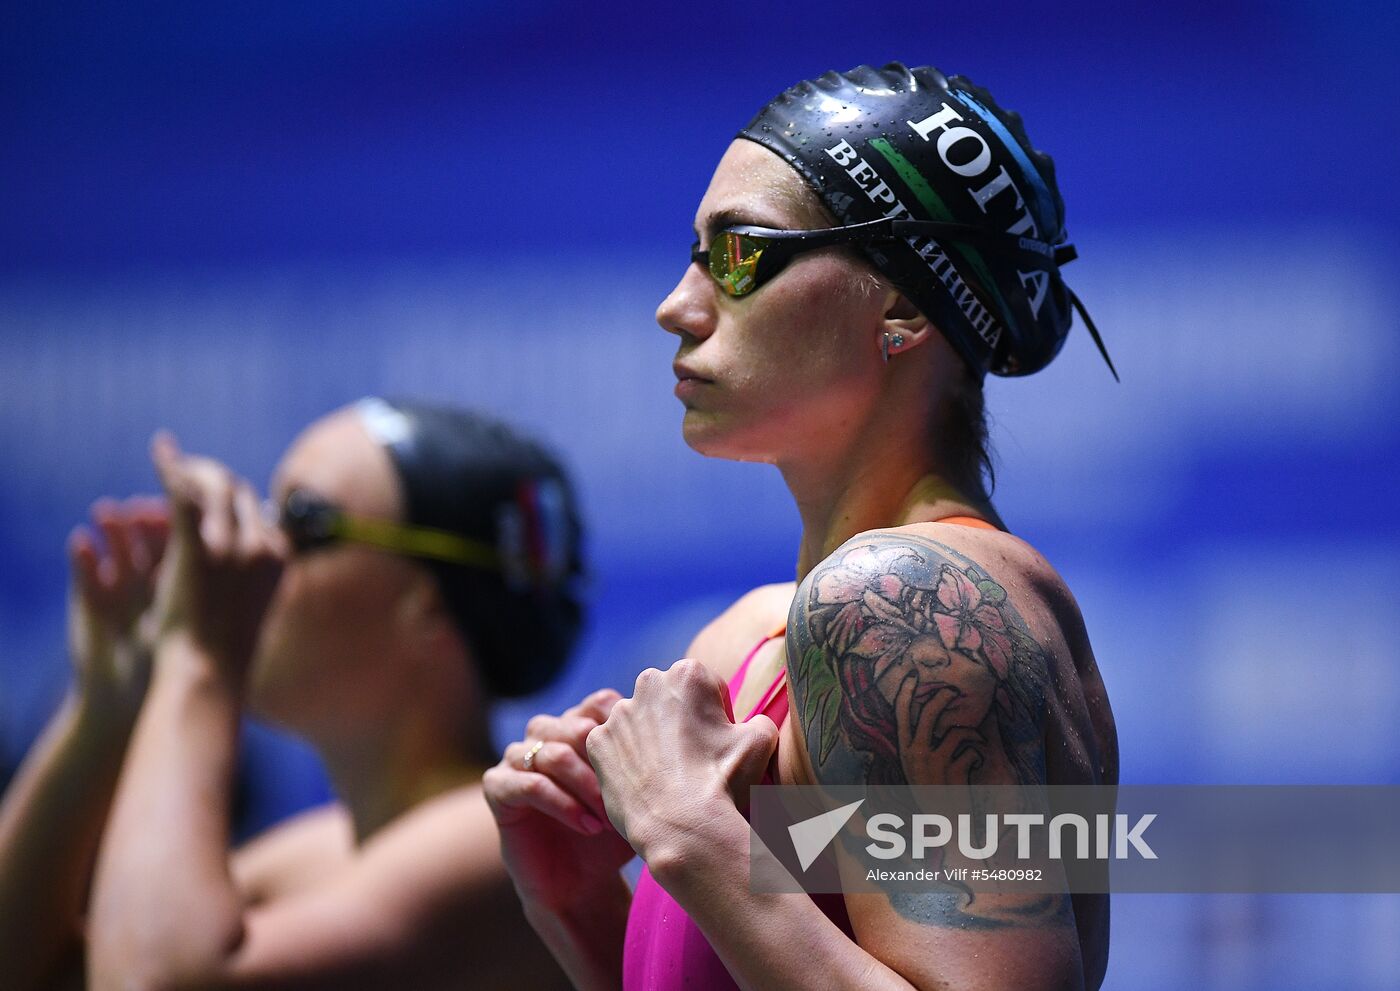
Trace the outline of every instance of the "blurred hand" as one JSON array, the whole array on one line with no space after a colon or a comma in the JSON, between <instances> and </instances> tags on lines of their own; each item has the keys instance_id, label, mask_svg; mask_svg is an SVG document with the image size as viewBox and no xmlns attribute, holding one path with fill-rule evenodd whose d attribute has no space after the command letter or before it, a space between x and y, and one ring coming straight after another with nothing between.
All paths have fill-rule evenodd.
<instances>
[{"instance_id":1,"label":"blurred hand","mask_svg":"<svg viewBox=\"0 0 1400 991\"><path fill-rule=\"evenodd\" d=\"M606 721L588 736L587 753L600 782L610 821L650 866L656 857L683 856L685 847L721 817L717 813L747 806L748 787L759 782L777 745L778 731L772 720L761 714L746 722L734 723L725 680L695 659L681 659L665 672L649 668L638 676L633 698L615 703Z\"/></svg>"},{"instance_id":2,"label":"blurred hand","mask_svg":"<svg viewBox=\"0 0 1400 991\"><path fill-rule=\"evenodd\" d=\"M158 568L168 539L169 521L164 503L154 498L135 498L120 502L108 499L98 501L91 509L92 527L77 526L68 539L70 574L68 613L68 643L80 698L101 713L134 717L144 695L149 673L152 648L151 632L143 622L152 604Z\"/></svg>"},{"instance_id":3,"label":"blurred hand","mask_svg":"<svg viewBox=\"0 0 1400 991\"><path fill-rule=\"evenodd\" d=\"M525 740L508 745L500 763L483 776L484 791L500 830L503 858L523 903L554 911L584 903L603 884L616 884L618 872L634 853L608 822L598 782L586 756L586 741L591 731L606 720L619 695L609 688L595 692L560 716L537 715L529 721ZM525 756L531 754L529 771L525 769Z\"/></svg>"},{"instance_id":4,"label":"blurred hand","mask_svg":"<svg viewBox=\"0 0 1400 991\"><path fill-rule=\"evenodd\" d=\"M170 506L170 538L158 583L152 621L157 638L185 638L223 672L241 683L252 654L261 622L280 575L285 557L285 540L280 531L263 520L259 501L252 487L214 459L183 454L171 436L162 432L152 443L152 455Z\"/></svg>"}]
</instances>

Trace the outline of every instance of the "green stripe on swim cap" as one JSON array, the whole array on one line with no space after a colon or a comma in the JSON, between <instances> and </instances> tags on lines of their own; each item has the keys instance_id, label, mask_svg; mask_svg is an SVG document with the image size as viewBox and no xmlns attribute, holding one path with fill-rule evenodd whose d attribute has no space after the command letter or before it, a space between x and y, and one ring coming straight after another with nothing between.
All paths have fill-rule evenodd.
<instances>
[{"instance_id":1,"label":"green stripe on swim cap","mask_svg":"<svg viewBox=\"0 0 1400 991\"><path fill-rule=\"evenodd\" d=\"M955 219L943 201L913 165L895 150L885 138L873 138L868 143L882 154L913 192L934 220L951 220Z\"/></svg>"},{"instance_id":2,"label":"green stripe on swim cap","mask_svg":"<svg viewBox=\"0 0 1400 991\"><path fill-rule=\"evenodd\" d=\"M875 138L867 142L884 157L914 194L933 220L955 221L956 219L943 201L919 172L916 167L905 158L885 138ZM947 247L964 259L985 288L994 298L999 318L1011 323L1012 314L981 254L974 247L952 241Z\"/></svg>"}]
</instances>

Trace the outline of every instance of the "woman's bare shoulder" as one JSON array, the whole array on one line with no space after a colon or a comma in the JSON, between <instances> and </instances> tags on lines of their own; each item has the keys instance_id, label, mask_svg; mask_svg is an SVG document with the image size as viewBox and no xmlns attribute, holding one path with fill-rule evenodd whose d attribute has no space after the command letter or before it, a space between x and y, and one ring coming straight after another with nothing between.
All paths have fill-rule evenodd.
<instances>
[{"instance_id":1,"label":"woman's bare shoulder","mask_svg":"<svg viewBox=\"0 0 1400 991\"><path fill-rule=\"evenodd\" d=\"M837 587L855 587L884 573L901 581L928 582L938 578L947 569L979 580L995 580L996 595L1012 603L1037 640L1067 652L1086 643L1083 621L1077 604L1064 579L1040 552L1021 537L1002 531L943 522L923 522L902 526L871 530L853 536L813 569L802 585L804 609ZM903 574L911 568L919 574Z\"/></svg>"},{"instance_id":2,"label":"woman's bare shoulder","mask_svg":"<svg viewBox=\"0 0 1400 991\"><path fill-rule=\"evenodd\" d=\"M251 905L303 888L333 875L352 858L354 849L353 828L348 812L338 803L332 802L300 813L266 830L234 852L229 862L235 883Z\"/></svg>"},{"instance_id":3,"label":"woman's bare shoulder","mask_svg":"<svg viewBox=\"0 0 1400 991\"><path fill-rule=\"evenodd\" d=\"M293 885L296 852L313 857L318 830L322 839L333 839L329 815L312 815L265 837L244 853L243 871L248 884L262 883L261 899L246 904L244 944L239 948L238 973L259 986L282 986L297 982L289 975L399 973L403 986L439 986L445 974L454 986L542 986L541 973L554 970L524 920L500 855L499 834L478 782L468 781L420 801L349 849L339 861Z\"/></svg>"},{"instance_id":4,"label":"woman's bare shoulder","mask_svg":"<svg viewBox=\"0 0 1400 991\"><path fill-rule=\"evenodd\" d=\"M687 651L687 656L696 658L727 679L732 675L754 644L786 623L796 586L795 581L760 586L743 595L699 632Z\"/></svg>"},{"instance_id":5,"label":"woman's bare shoulder","mask_svg":"<svg viewBox=\"0 0 1400 991\"><path fill-rule=\"evenodd\" d=\"M469 902L479 894L478 888L492 889L509 882L499 856L499 833L479 782L457 786L419 803L365 842L360 850L365 870L383 874L386 879L411 878L423 889L442 888L450 900L458 896Z\"/></svg>"},{"instance_id":6,"label":"woman's bare shoulder","mask_svg":"<svg viewBox=\"0 0 1400 991\"><path fill-rule=\"evenodd\" d=\"M417 892L408 899L425 903L470 901L484 890L494 891L506 877L499 856L499 836L479 784L470 782L420 802L356 846L349 814L337 803L308 811L269 830L234 853L231 864L235 883L252 906L319 889L359 889L378 892L379 898Z\"/></svg>"},{"instance_id":7,"label":"woman's bare shoulder","mask_svg":"<svg viewBox=\"0 0 1400 991\"><path fill-rule=\"evenodd\" d=\"M1063 578L1043 555L1025 539L1007 532L944 522L925 522L906 526L869 532L887 539L905 536L923 539L944 547L973 562L982 568L1020 586L1023 594L1034 597L1052 608L1073 605L1073 599Z\"/></svg>"}]
</instances>

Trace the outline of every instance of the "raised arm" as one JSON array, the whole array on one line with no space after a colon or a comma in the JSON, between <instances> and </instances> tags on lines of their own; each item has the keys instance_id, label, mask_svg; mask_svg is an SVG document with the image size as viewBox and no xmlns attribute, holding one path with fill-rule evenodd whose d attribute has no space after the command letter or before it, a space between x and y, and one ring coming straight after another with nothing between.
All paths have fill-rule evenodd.
<instances>
[{"instance_id":1,"label":"raised arm","mask_svg":"<svg viewBox=\"0 0 1400 991\"><path fill-rule=\"evenodd\" d=\"M521 948L518 907L501 866L497 834L480 791L460 787L423 802L369 838L343 866L313 884L253 900L238 887L229 852L230 796L245 673L256 631L280 569L279 537L265 526L251 489L215 462L181 455L171 444L160 444L156 458L171 501L172 533L153 613L158 629L151 685L133 736L99 859L89 931L89 985L96 989L387 988L460 985L467 966L478 987L529 986L526 980L550 981L535 959L513 958L501 948Z\"/></svg>"},{"instance_id":2,"label":"raised arm","mask_svg":"<svg viewBox=\"0 0 1400 991\"><path fill-rule=\"evenodd\" d=\"M97 867L89 934L89 984L97 988L170 987L197 983L207 975L206 965L233 952L245 938L242 908L228 871L229 788L234 768L243 676L257 626L280 567L249 486L238 483L217 463L183 457L167 439L156 447L156 462L171 505L171 536L153 610L155 653L151 686L132 740Z\"/></svg>"},{"instance_id":3,"label":"raised arm","mask_svg":"<svg viewBox=\"0 0 1400 991\"><path fill-rule=\"evenodd\" d=\"M8 988L23 989L51 986L70 964L78 961L92 864L130 734L144 694L150 657L137 624L151 597L154 573L164 547L167 516L157 501L137 499L120 504L106 499L93 506L94 531L79 527L70 538L69 648L75 676L67 697L25 759L0 808L0 963Z\"/></svg>"}]
</instances>

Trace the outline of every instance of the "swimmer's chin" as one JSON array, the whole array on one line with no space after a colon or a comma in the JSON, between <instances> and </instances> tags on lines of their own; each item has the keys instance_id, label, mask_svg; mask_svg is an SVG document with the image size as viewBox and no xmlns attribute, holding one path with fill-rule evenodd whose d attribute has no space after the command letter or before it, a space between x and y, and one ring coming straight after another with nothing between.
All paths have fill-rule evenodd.
<instances>
[{"instance_id":1,"label":"swimmer's chin","mask_svg":"<svg viewBox=\"0 0 1400 991\"><path fill-rule=\"evenodd\" d=\"M683 440L693 451L706 457L732 461L756 463L773 463L773 458L743 442L742 432L731 423L726 425L724 417L718 414L687 408L682 425Z\"/></svg>"},{"instance_id":2,"label":"swimmer's chin","mask_svg":"<svg viewBox=\"0 0 1400 991\"><path fill-rule=\"evenodd\" d=\"M712 412L700 410L688 406L685 411L682 423L682 436L687 446L703 456L728 459L733 457L730 451L731 444L728 437L730 431L726 430L723 418Z\"/></svg>"}]
</instances>

